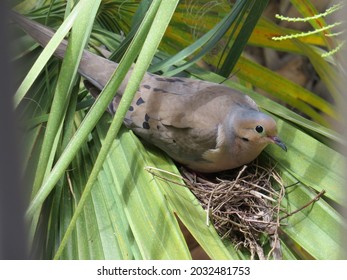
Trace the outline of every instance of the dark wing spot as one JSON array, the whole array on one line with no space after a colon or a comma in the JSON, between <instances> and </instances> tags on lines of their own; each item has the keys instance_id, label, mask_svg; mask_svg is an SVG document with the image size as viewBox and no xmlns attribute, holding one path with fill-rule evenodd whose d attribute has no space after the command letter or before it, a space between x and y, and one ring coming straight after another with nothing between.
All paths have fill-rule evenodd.
<instances>
[{"instance_id":1,"label":"dark wing spot","mask_svg":"<svg viewBox=\"0 0 347 280\"><path fill-rule=\"evenodd\" d=\"M150 127L149 123L147 122L143 122L142 127L145 129L149 129Z\"/></svg>"},{"instance_id":2,"label":"dark wing spot","mask_svg":"<svg viewBox=\"0 0 347 280\"><path fill-rule=\"evenodd\" d=\"M166 81L169 82L177 82L177 79L169 78L167 78Z\"/></svg>"},{"instance_id":3,"label":"dark wing spot","mask_svg":"<svg viewBox=\"0 0 347 280\"><path fill-rule=\"evenodd\" d=\"M153 91L156 92L160 92L167 93L167 91L160 88L154 88Z\"/></svg>"},{"instance_id":4,"label":"dark wing spot","mask_svg":"<svg viewBox=\"0 0 347 280\"><path fill-rule=\"evenodd\" d=\"M146 102L141 98L143 97L141 97L136 101L136 105L138 106Z\"/></svg>"},{"instance_id":5,"label":"dark wing spot","mask_svg":"<svg viewBox=\"0 0 347 280\"><path fill-rule=\"evenodd\" d=\"M130 106L129 109L129 111L134 111L134 107L132 106Z\"/></svg>"},{"instance_id":6,"label":"dark wing spot","mask_svg":"<svg viewBox=\"0 0 347 280\"><path fill-rule=\"evenodd\" d=\"M177 79L176 77L175 82L183 82L185 81L178 78Z\"/></svg>"},{"instance_id":7,"label":"dark wing spot","mask_svg":"<svg viewBox=\"0 0 347 280\"><path fill-rule=\"evenodd\" d=\"M148 89L152 88L151 87L151 86L146 84L142 86L145 88Z\"/></svg>"},{"instance_id":8,"label":"dark wing spot","mask_svg":"<svg viewBox=\"0 0 347 280\"><path fill-rule=\"evenodd\" d=\"M167 78L157 77L155 78L157 81L170 82L184 82L184 81L178 78Z\"/></svg>"},{"instance_id":9,"label":"dark wing spot","mask_svg":"<svg viewBox=\"0 0 347 280\"><path fill-rule=\"evenodd\" d=\"M145 121L148 122L150 118L148 114L146 112L145 117Z\"/></svg>"}]
</instances>

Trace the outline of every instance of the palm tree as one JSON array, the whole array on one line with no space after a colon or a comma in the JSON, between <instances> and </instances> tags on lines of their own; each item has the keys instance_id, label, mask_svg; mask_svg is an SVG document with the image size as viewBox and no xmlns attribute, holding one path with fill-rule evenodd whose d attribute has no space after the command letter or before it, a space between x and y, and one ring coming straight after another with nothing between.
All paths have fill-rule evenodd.
<instances>
[{"instance_id":1,"label":"palm tree","mask_svg":"<svg viewBox=\"0 0 347 280\"><path fill-rule=\"evenodd\" d=\"M281 225L276 232L284 259L338 259L344 257L341 232L347 228L341 210L346 202L343 190L343 157L335 145L344 145L341 135L330 128L342 121L334 106L342 101L342 92L339 86L339 41L327 36L336 25L329 26L309 1L292 1L293 5L316 31L301 36L299 31L282 27L262 15L269 1L220 1L215 5L205 5L203 1L122 1L78 1L74 7L72 1L22 1L13 8L17 11L58 31L44 51L24 34L18 37L22 47L15 58L23 70L14 100L16 108L21 115L26 132L24 162L24 175L31 189L31 199L26 215L30 228L31 253L39 259L190 259L192 256L181 228L186 228L211 259L246 259L254 256L254 252L238 247L229 239L222 239L213 226L205 225L208 218L214 219L213 208L207 214L192 191L186 187L175 164L163 153L143 143L130 131L121 126L123 117L146 70L167 75L182 74L227 85L249 94L262 109L272 114L278 123L280 133L288 146L289 153L285 154L269 146L259 159L261 166L269 161L276 166L276 172L271 174L271 188L278 194L285 190L278 204L270 206L281 212L273 216ZM310 91L242 55L245 45L303 55L308 58L334 102L329 102ZM82 84L77 72L79 58L86 43L94 52L104 52L102 45L112 52L110 59L120 62L120 66L103 91L103 98L94 103ZM134 60L137 64L124 97L124 102L113 119L104 111ZM72 27L69 36L70 45L62 63L56 58L50 59L54 45L59 43ZM271 235L264 232L258 235L266 256L272 252ZM254 88L261 88L276 101L255 92ZM195 63L202 62L209 65L213 72L198 67ZM334 6L326 14L332 13L342 7ZM232 75L237 78L237 82L226 79ZM281 179L273 180L276 173Z\"/></svg>"}]
</instances>

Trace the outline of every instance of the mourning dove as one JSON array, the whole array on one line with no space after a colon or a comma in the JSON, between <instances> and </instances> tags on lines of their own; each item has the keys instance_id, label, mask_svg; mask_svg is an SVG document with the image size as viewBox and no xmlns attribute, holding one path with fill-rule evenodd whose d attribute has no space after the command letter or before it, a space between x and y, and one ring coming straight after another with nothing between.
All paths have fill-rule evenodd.
<instances>
[{"instance_id":1,"label":"mourning dove","mask_svg":"<svg viewBox=\"0 0 347 280\"><path fill-rule=\"evenodd\" d=\"M272 117L259 111L255 102L249 97L240 92L223 85L210 82L178 77L165 77L147 73L144 77L124 120L125 125L137 135L166 152L171 158L193 170L207 173L236 168L254 160L268 144L274 143L286 151L286 147L277 134L276 123ZM80 74L87 79L87 85L93 92L102 90L113 73L118 64L90 52L84 51L79 67ZM14 15L15 21L31 36L44 47L55 33L46 27L19 15ZM130 73L128 73L109 109L113 113L115 112L128 80ZM54 54L61 59L64 55L67 42L63 41Z\"/></svg>"}]
</instances>

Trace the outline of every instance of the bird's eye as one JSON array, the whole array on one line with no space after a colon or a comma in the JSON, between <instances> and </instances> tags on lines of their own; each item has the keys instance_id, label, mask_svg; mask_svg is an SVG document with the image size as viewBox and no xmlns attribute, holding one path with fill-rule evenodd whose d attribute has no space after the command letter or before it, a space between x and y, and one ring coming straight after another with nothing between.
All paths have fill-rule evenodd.
<instances>
[{"instance_id":1,"label":"bird's eye","mask_svg":"<svg viewBox=\"0 0 347 280\"><path fill-rule=\"evenodd\" d=\"M257 125L255 129L258 133L262 133L264 130L262 126L258 125Z\"/></svg>"}]
</instances>

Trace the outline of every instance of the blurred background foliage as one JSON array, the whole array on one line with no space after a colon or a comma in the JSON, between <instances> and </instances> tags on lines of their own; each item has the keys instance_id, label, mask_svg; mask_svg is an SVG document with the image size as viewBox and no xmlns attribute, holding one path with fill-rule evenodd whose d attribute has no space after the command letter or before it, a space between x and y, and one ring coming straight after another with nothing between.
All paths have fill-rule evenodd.
<instances>
[{"instance_id":1,"label":"blurred background foliage","mask_svg":"<svg viewBox=\"0 0 347 280\"><path fill-rule=\"evenodd\" d=\"M130 1L101 0L91 4L86 1L16 0L13 7L18 12L55 29L64 24L77 29L76 34L70 33L69 38L78 38L77 47L71 50L71 60L65 59L63 64L54 58L40 65L33 66L43 49L16 28L16 39L13 43L14 62L18 70L18 111L24 120L22 129L26 131L23 173L32 189L27 219L30 226L30 251L35 258L90 259L180 259L201 258L224 259L250 258L249 252L235 248L228 240L221 240L213 228L205 225L206 214L194 196L186 188L154 178L145 170L145 166L153 166L179 174L174 164L161 152L145 145L128 130L121 128L115 140L106 145L111 119L107 114L92 120L98 123L87 128L84 119L89 116L101 116L107 104L98 112L89 106L94 102L82 85L76 71L78 57L86 42L91 51L104 54L107 50L111 52L110 59L126 64L135 60L142 49L152 49L156 52L149 70L167 76L175 75L192 77L225 84L249 94L262 109L274 115L278 122L280 134L288 146L288 153L284 154L269 146L260 158L274 161L285 185L290 186L281 205L290 212L304 205L324 189L325 196L304 210L286 219L280 234L284 259L340 259L345 257L342 237L347 227L343 215L346 205L344 182L344 158L338 149L346 143L341 136L340 126L343 119L336 108L343 100L343 91L340 86L343 72L340 58L343 41L338 35L342 30L337 15L344 8L329 1L285 1L220 0L212 1L191 0L175 1ZM140 37L146 22L152 32L166 31L157 49ZM96 164L102 144L107 151L100 167ZM294 22L277 18L275 14L307 20ZM163 9L173 16L166 30L168 19L161 16ZM295 35L288 39L275 40L285 35ZM150 10L156 17L157 22L149 17ZM32 73L21 83L31 68ZM64 96L59 102L56 94ZM77 17L67 17L75 12Z\"/></svg>"}]
</instances>

